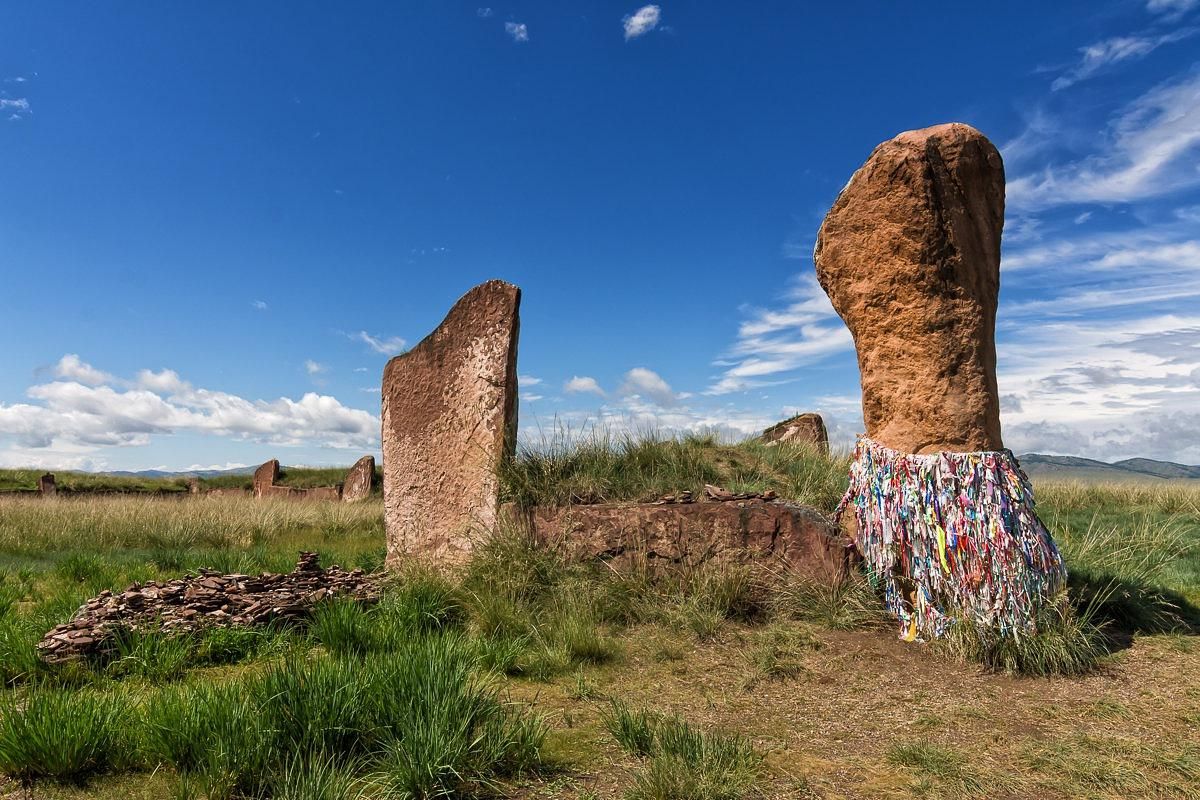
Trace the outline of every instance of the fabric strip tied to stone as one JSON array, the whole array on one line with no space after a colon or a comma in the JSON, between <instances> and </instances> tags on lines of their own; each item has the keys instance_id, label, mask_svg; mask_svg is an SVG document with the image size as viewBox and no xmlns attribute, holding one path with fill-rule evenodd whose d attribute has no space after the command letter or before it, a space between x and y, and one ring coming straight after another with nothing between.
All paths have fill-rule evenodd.
<instances>
[{"instance_id":1,"label":"fabric strip tied to stone","mask_svg":"<svg viewBox=\"0 0 1200 800\"><path fill-rule=\"evenodd\" d=\"M1036 514L1031 484L1010 450L919 455L901 453L860 435L850 469L850 485L835 514L838 519L852 505L857 522L857 544L872 578L883 584L887 609L899 619L902 639L942 637L956 620L965 617L1003 637L1035 632L1039 610L1066 585L1066 569L1054 541Z\"/></svg>"}]
</instances>

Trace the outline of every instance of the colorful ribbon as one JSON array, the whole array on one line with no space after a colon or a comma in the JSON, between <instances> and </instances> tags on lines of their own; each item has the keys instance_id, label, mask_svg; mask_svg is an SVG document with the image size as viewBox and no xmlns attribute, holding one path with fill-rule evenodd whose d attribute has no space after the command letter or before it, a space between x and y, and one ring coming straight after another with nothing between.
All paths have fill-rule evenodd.
<instances>
[{"instance_id":1,"label":"colorful ribbon","mask_svg":"<svg viewBox=\"0 0 1200 800\"><path fill-rule=\"evenodd\" d=\"M901 639L943 637L954 620L967 617L1005 637L1034 632L1039 609L1066 585L1066 569L1056 545L1036 513L1032 487L1011 451L911 455L892 450L864 436L859 436L850 470L850 485L835 514L837 520L852 504L857 522L856 542L873 580L883 584L886 607L900 622Z\"/></svg>"}]
</instances>

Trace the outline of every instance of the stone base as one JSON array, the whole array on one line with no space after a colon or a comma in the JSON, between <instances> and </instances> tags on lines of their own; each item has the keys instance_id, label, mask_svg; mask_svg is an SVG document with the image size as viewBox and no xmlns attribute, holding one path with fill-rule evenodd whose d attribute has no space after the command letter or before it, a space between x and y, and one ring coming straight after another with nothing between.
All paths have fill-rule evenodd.
<instances>
[{"instance_id":1,"label":"stone base","mask_svg":"<svg viewBox=\"0 0 1200 800\"><path fill-rule=\"evenodd\" d=\"M522 512L510 508L508 513L526 525L539 542L573 560L602 560L620 566L646 561L692 568L713 561L784 566L823 584L836 584L845 580L859 560L850 540L825 516L811 507L760 500L729 502L582 505L558 508L537 508Z\"/></svg>"}]
</instances>

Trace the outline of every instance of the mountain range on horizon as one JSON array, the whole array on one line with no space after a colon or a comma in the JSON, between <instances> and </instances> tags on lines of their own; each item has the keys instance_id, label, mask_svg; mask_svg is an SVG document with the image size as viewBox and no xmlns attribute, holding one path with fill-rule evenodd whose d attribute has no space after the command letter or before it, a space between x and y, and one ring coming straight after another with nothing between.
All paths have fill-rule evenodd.
<instances>
[{"instance_id":1,"label":"mountain range on horizon","mask_svg":"<svg viewBox=\"0 0 1200 800\"><path fill-rule=\"evenodd\" d=\"M1030 478L1058 478L1106 481L1200 479L1200 465L1189 465L1146 458L1130 458L1110 463L1082 457L1028 453L1017 457ZM220 470L188 470L174 471L154 469L135 471L107 471L99 474L130 477L159 478L194 477L204 478L225 475L252 475L256 467L247 466Z\"/></svg>"}]
</instances>

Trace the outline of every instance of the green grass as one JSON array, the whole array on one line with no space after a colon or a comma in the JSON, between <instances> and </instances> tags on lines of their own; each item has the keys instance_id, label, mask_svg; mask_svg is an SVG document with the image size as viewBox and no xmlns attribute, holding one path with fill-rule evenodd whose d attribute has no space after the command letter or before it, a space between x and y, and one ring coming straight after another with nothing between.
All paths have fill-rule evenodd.
<instances>
[{"instance_id":1,"label":"green grass","mask_svg":"<svg viewBox=\"0 0 1200 800\"><path fill-rule=\"evenodd\" d=\"M589 742L610 734L629 754L612 791L633 798L722 798L787 795L745 737L711 731L725 712L740 731L778 703L801 702L830 679L852 694L860 677L839 650L846 637L871 637L877 652L896 645L875 592L865 579L832 590L786 572L715 563L691 570L567 563L513 531L500 531L459 575L407 571L385 586L380 602L368 608L344 600L324 603L307 629L255 631L217 629L200 636L125 635L111 658L51 669L37 661L34 643L97 591L207 567L244 572L290 570L300 549L317 549L325 563L373 569L382 563L382 510L379 501L353 505L127 496L0 500L0 769L49 797L82 797L102 785L105 797L138 796L129 786L172 784L175 796L196 798L517 795L550 794L545 744L588 755L576 763L587 772L604 773L609 755ZM1185 658L1194 652L1192 619L1200 580L1200 492L1174 487L1087 487L1038 485L1041 512L1060 543L1073 576L1069 596L1048 610L1036 636L1002 640L962 625L940 648L989 670L1024 675L1072 675L1085 672L1139 635L1159 638L1153 658ZM730 445L695 439L607 445L602 451L517 458L523 482L505 484L508 496L636 499L712 482L736 489L772 488L783 496L830 506L844 484L844 461L750 444ZM1148 742L1123 750L1091 734L1061 746L1021 745L1021 780L1007 784L997 772L940 743L908 741L889 734L883 757L889 768L911 774L913 795L957 796L1055 785L1056 769L1076 794L1181 795L1200 786L1200 760L1193 748ZM1135 727L1144 713L1137 699L1088 699L1061 720ZM705 720L703 728L674 717L606 702L622 696ZM935 732L982 721L922 708L919 718L945 720ZM1196 707L1173 704L1169 721L1196 719ZM932 671L962 669L919 652ZM680 681L687 690L659 696L670 681ZM123 733L115 746L106 731L115 723ZM767 741L787 741L791 733L767 732ZM588 497L576 490L585 485L602 488ZM554 715L540 718L527 703Z\"/></svg>"},{"instance_id":2,"label":"green grass","mask_svg":"<svg viewBox=\"0 0 1200 800\"><path fill-rule=\"evenodd\" d=\"M181 495L189 492L190 479L186 477L153 477L114 475L98 473L63 471L54 473L57 491L67 494L138 494ZM344 467L316 468L282 467L277 484L297 488L329 487L343 483L350 466ZM39 477L46 471L2 469L0 473L0 492L24 490L29 491L36 490ZM253 484L253 469L244 474L231 474L196 478L202 490L218 488L251 489ZM382 469L376 468L376 494L381 484Z\"/></svg>"},{"instance_id":3,"label":"green grass","mask_svg":"<svg viewBox=\"0 0 1200 800\"><path fill-rule=\"evenodd\" d=\"M645 760L634 776L633 786L626 792L626 800L738 800L749 795L760 773L762 759L747 740L736 734L701 730L675 716L658 715L645 710L633 711L615 699L603 717L604 723L613 737L627 752Z\"/></svg>"},{"instance_id":4,"label":"green grass","mask_svg":"<svg viewBox=\"0 0 1200 800\"><path fill-rule=\"evenodd\" d=\"M756 441L722 445L714 437L691 435L679 438L609 434L594 430L574 437L568 432L560 432L536 444L521 448L515 458L501 467L502 497L523 506L656 500L663 495L689 490L699 499L705 484L715 484L736 492L776 491L780 496L832 511L844 491L847 461L843 458L829 458L799 445L768 446Z\"/></svg>"}]
</instances>

